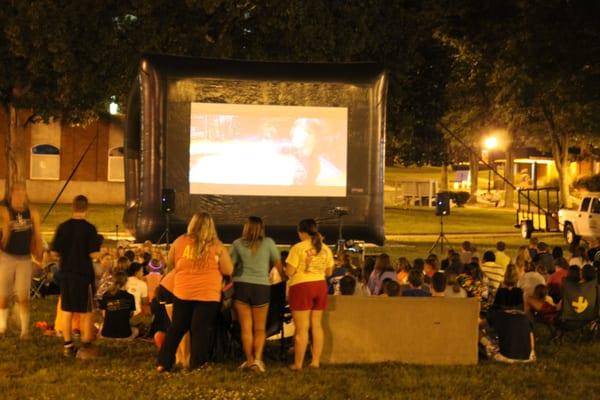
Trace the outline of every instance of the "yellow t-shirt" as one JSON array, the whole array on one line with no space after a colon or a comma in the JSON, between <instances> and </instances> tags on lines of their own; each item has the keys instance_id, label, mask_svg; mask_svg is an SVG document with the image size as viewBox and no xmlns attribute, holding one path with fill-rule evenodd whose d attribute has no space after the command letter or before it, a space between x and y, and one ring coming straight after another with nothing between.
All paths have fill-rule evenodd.
<instances>
[{"instance_id":1,"label":"yellow t-shirt","mask_svg":"<svg viewBox=\"0 0 600 400\"><path fill-rule=\"evenodd\" d=\"M285 262L295 268L295 273L289 278L289 286L307 282L320 281L326 279L326 273L331 271L334 265L333 255L331 250L324 243L321 250L317 255L310 240L305 240L292 247Z\"/></svg>"}]
</instances>

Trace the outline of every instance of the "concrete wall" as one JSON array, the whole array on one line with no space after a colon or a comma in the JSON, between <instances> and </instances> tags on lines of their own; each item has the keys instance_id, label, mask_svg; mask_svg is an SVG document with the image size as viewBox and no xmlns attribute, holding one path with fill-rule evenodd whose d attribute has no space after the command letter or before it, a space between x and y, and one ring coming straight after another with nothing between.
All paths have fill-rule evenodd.
<instances>
[{"instance_id":1,"label":"concrete wall","mask_svg":"<svg viewBox=\"0 0 600 400\"><path fill-rule=\"evenodd\" d=\"M328 307L324 314L325 343L322 358L323 363L369 363L391 361L397 361L406 363L450 365L461 364L476 364L478 360L478 323L479 305L476 298L465 299L386 297L330 296Z\"/></svg>"},{"instance_id":2,"label":"concrete wall","mask_svg":"<svg viewBox=\"0 0 600 400\"><path fill-rule=\"evenodd\" d=\"M59 203L70 203L76 195L81 194L85 195L92 204L106 204L123 205L125 201L124 187L124 183L100 181L71 181L59 199ZM65 180L57 181L27 180L27 190L31 202L36 203L52 203L64 184ZM5 180L0 180L0 198L4 198Z\"/></svg>"}]
</instances>

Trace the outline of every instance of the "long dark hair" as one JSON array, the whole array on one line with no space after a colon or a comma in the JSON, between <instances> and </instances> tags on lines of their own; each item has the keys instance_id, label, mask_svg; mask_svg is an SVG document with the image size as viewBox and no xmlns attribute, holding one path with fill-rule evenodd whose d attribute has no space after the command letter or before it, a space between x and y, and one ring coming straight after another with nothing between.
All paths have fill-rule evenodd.
<instances>
[{"instance_id":1,"label":"long dark hair","mask_svg":"<svg viewBox=\"0 0 600 400\"><path fill-rule=\"evenodd\" d=\"M304 233L308 234L311 238L311 243L317 254L320 253L323 244L322 237L318 231L318 227L317 222L313 219L305 219L300 221L298 225L298 232Z\"/></svg>"}]
</instances>

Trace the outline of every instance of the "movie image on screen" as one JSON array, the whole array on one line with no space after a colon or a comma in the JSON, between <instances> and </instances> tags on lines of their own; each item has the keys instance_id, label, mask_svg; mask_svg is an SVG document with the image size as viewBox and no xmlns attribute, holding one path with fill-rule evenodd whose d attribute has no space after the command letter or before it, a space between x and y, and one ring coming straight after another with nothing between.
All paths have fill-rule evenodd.
<instances>
[{"instance_id":1,"label":"movie image on screen","mask_svg":"<svg viewBox=\"0 0 600 400\"><path fill-rule=\"evenodd\" d=\"M343 107L320 107L253 105L206 103L193 102L191 106L190 133L190 169L189 173L190 193L220 195L340 197L346 196L347 176L347 137L348 109Z\"/></svg>"}]
</instances>

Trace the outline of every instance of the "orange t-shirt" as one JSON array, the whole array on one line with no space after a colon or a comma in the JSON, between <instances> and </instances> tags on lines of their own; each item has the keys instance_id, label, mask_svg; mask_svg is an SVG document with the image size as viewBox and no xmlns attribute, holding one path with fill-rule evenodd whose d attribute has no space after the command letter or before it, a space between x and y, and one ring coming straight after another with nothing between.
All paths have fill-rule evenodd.
<instances>
[{"instance_id":1,"label":"orange t-shirt","mask_svg":"<svg viewBox=\"0 0 600 400\"><path fill-rule=\"evenodd\" d=\"M161 279L160 284L162 286L166 289L171 293L173 293L174 289L174 283L175 271L173 270L168 273Z\"/></svg>"},{"instance_id":2,"label":"orange t-shirt","mask_svg":"<svg viewBox=\"0 0 600 400\"><path fill-rule=\"evenodd\" d=\"M221 299L222 275L219 268L219 258L220 252L224 250L222 243L218 241L208 248L208 255L204 258L194 258L194 240L186 235L181 235L173 244L173 253L175 266L174 285L174 295L181 300L206 301L214 301L219 302Z\"/></svg>"}]
</instances>

